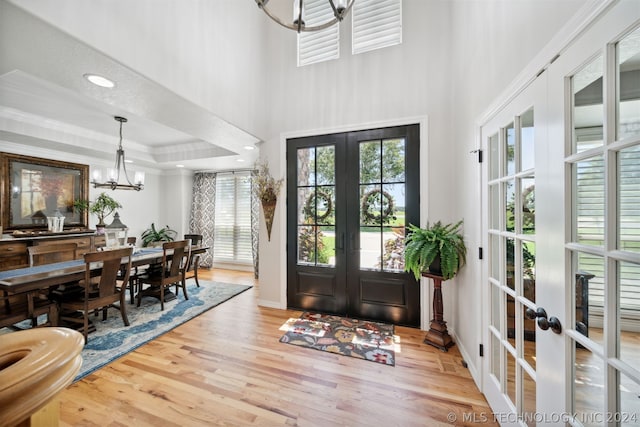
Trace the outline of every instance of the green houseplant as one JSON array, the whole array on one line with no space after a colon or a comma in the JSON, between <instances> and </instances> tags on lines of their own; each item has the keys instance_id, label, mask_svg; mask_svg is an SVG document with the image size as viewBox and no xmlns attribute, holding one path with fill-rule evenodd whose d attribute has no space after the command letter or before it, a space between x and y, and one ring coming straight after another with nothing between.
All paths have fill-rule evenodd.
<instances>
[{"instance_id":1,"label":"green houseplant","mask_svg":"<svg viewBox=\"0 0 640 427\"><path fill-rule=\"evenodd\" d=\"M142 247L152 246L161 242L167 242L174 241L177 234L176 230L172 230L167 224L165 227L158 229L156 228L154 223L152 223L150 228L144 231L141 236L142 240Z\"/></svg>"},{"instance_id":2,"label":"green houseplant","mask_svg":"<svg viewBox=\"0 0 640 427\"><path fill-rule=\"evenodd\" d=\"M114 213L118 208L122 208L121 204L109 195L103 192L92 202L85 200L76 200L74 203L74 207L82 211L87 210L88 212L96 215L98 219L97 228L104 228L106 224L104 222L105 218Z\"/></svg>"},{"instance_id":3,"label":"green houseplant","mask_svg":"<svg viewBox=\"0 0 640 427\"><path fill-rule=\"evenodd\" d=\"M446 280L453 278L466 262L466 248L461 230L462 220L456 223L444 225L439 221L425 228L421 228L411 224L408 225L409 232L405 241L405 271L413 273L418 281L422 273L427 271L440 275Z\"/></svg>"}]
</instances>

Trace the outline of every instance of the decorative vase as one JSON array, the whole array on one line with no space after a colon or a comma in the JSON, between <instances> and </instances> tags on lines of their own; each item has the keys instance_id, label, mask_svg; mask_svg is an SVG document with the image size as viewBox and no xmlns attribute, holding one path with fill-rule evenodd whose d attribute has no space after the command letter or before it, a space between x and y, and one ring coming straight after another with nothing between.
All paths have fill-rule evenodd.
<instances>
[{"instance_id":1,"label":"decorative vase","mask_svg":"<svg viewBox=\"0 0 640 427\"><path fill-rule=\"evenodd\" d=\"M65 217L61 213L57 208L53 216L47 217L47 223L49 232L59 233L63 231Z\"/></svg>"},{"instance_id":2,"label":"decorative vase","mask_svg":"<svg viewBox=\"0 0 640 427\"><path fill-rule=\"evenodd\" d=\"M275 210L277 199L264 200L264 198L261 202L265 219L266 226L268 235L268 241L270 241L270 237L274 218Z\"/></svg>"}]
</instances>

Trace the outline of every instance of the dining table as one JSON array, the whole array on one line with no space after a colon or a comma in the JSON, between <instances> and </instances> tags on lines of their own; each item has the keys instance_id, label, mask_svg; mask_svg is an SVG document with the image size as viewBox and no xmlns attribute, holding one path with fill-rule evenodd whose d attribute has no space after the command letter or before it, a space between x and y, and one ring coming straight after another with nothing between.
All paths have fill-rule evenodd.
<instances>
[{"instance_id":1,"label":"dining table","mask_svg":"<svg viewBox=\"0 0 640 427\"><path fill-rule=\"evenodd\" d=\"M74 260L54 263L3 271L0 272L0 291L4 291L11 295L21 294L71 283L84 279L85 269L85 263L83 259ZM161 247L135 248L131 258L132 268L160 263L162 261L163 251ZM200 254L205 252L210 248L205 245L193 245L190 250L192 254ZM91 269L98 273L101 267L100 263L91 264Z\"/></svg>"}]
</instances>

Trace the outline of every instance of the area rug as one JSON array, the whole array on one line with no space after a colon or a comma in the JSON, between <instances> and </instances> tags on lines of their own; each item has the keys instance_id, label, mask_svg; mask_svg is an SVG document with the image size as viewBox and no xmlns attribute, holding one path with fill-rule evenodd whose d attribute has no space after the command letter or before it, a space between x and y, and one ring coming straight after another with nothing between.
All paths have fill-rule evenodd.
<instances>
[{"instance_id":1,"label":"area rug","mask_svg":"<svg viewBox=\"0 0 640 427\"><path fill-rule=\"evenodd\" d=\"M286 333L280 338L280 342L362 359L387 365L395 366L395 350L397 339L394 335L394 326L389 324L374 322L318 313L304 312L300 318L291 318L279 328Z\"/></svg>"},{"instance_id":2,"label":"area rug","mask_svg":"<svg viewBox=\"0 0 640 427\"><path fill-rule=\"evenodd\" d=\"M165 310L161 312L159 302L156 298L144 297L140 307L128 303L127 313L131 326L124 326L118 310L109 309L107 321L102 321L102 315L92 319L97 331L90 334L87 343L82 351L83 364L75 381L79 380L116 359L208 310L251 288L250 286L200 280L201 287L197 287L194 280L190 279L187 283L188 300L184 300L183 293L179 292L177 298L165 303Z\"/></svg>"}]
</instances>

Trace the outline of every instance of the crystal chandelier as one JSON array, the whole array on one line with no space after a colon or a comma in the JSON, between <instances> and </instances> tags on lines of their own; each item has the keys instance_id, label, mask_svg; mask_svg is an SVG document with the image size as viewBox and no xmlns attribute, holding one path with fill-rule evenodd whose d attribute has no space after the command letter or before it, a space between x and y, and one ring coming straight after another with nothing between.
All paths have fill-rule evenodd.
<instances>
[{"instance_id":1,"label":"crystal chandelier","mask_svg":"<svg viewBox=\"0 0 640 427\"><path fill-rule=\"evenodd\" d=\"M309 32L321 30L329 27L342 20L346 16L356 0L326 0L326 8L330 7L333 12L333 18L325 22L307 26L305 23L305 0L293 0L293 18L291 23L285 22L282 18L278 17L274 11L267 6L270 0L255 0L258 6L274 21L286 28L294 30L299 33L302 31Z\"/></svg>"},{"instance_id":2,"label":"crystal chandelier","mask_svg":"<svg viewBox=\"0 0 640 427\"><path fill-rule=\"evenodd\" d=\"M124 151L122 147L122 124L127 122L127 118L116 116L113 118L120 123L119 136L119 145L116 154L116 159L114 168L107 169L107 180L102 183L102 171L98 169L94 170L92 183L95 188L109 188L113 190L119 189L126 190L133 190L140 191L144 186L144 181L145 177L144 172L139 171L134 174L134 183L132 183L127 174ZM121 166L126 183L119 183Z\"/></svg>"}]
</instances>

